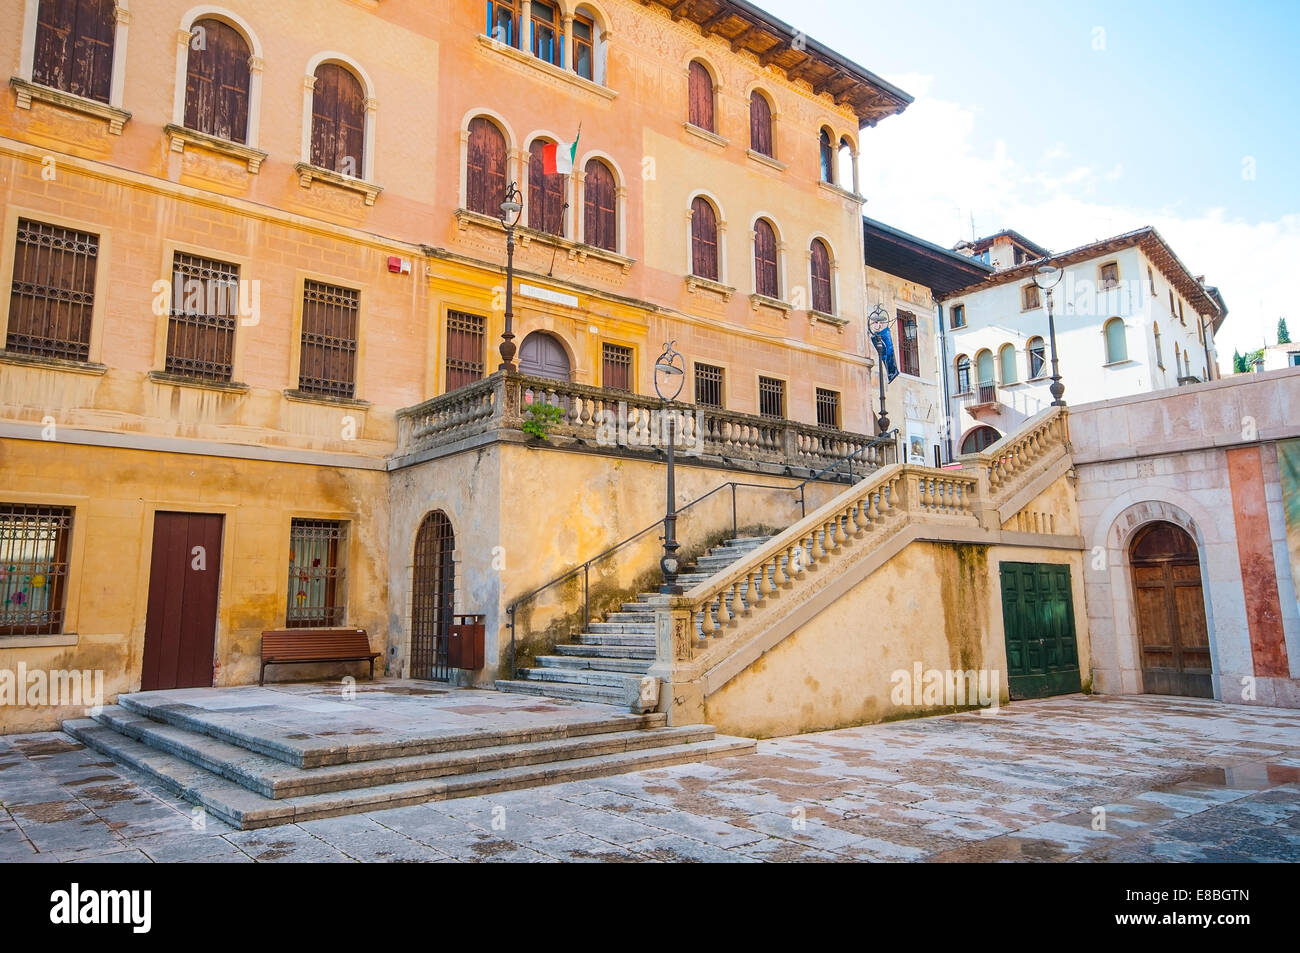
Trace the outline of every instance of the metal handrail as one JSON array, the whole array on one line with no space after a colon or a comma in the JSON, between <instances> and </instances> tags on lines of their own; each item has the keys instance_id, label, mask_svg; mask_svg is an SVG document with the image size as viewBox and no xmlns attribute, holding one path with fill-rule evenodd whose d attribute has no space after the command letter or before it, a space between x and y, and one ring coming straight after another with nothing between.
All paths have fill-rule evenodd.
<instances>
[{"instance_id":1,"label":"metal handrail","mask_svg":"<svg viewBox=\"0 0 1300 953\"><path fill-rule=\"evenodd\" d=\"M591 566L656 529L662 529L664 522L662 518L642 530L624 539L575 567L510 602L506 608L510 633L511 678L516 674L516 628L515 617L518 606L543 592L582 573L583 577L583 625L590 623L590 584L589 575ZM736 489L746 487L775 491L798 492L802 518L806 516L806 487L831 470L848 462L851 470L852 459L862 452L876 447L897 446L895 441L873 438L872 442L792 487L785 487L737 481L729 481L688 502L677 509L679 515L727 488L732 491L733 536L738 534L738 518Z\"/></svg>"}]
</instances>

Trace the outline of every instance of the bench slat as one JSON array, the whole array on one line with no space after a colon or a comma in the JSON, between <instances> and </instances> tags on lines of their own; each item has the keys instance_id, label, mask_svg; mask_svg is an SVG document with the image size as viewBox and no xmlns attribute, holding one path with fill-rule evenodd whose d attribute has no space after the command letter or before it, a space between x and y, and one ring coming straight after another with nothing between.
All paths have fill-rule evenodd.
<instances>
[{"instance_id":1,"label":"bench slat","mask_svg":"<svg viewBox=\"0 0 1300 953\"><path fill-rule=\"evenodd\" d=\"M370 661L372 678L374 662L382 654L371 650L367 632L363 629L294 629L268 630L263 632L261 649L262 671L258 684L263 684L266 665L271 664L297 664L315 662Z\"/></svg>"}]
</instances>

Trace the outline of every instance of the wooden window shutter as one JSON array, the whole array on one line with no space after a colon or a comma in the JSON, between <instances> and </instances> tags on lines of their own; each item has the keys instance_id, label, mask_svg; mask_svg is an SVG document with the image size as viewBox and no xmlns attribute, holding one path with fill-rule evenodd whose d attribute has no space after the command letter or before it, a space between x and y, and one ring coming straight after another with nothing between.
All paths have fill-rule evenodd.
<instances>
[{"instance_id":1,"label":"wooden window shutter","mask_svg":"<svg viewBox=\"0 0 1300 953\"><path fill-rule=\"evenodd\" d=\"M753 151L765 156L774 157L774 151L771 108L766 98L759 91L751 92L750 112L750 133L751 143L750 147Z\"/></svg>"},{"instance_id":2,"label":"wooden window shutter","mask_svg":"<svg viewBox=\"0 0 1300 953\"><path fill-rule=\"evenodd\" d=\"M831 275L829 250L822 240L814 240L811 247L812 303L813 310L825 313L832 313Z\"/></svg>"},{"instance_id":3,"label":"wooden window shutter","mask_svg":"<svg viewBox=\"0 0 1300 953\"><path fill-rule=\"evenodd\" d=\"M336 64L328 63L317 67L313 92L311 159L313 165L357 178L364 178L364 144L365 98L361 83L350 71Z\"/></svg>"},{"instance_id":4,"label":"wooden window shutter","mask_svg":"<svg viewBox=\"0 0 1300 953\"><path fill-rule=\"evenodd\" d=\"M617 251L617 231L616 188L612 171L602 162L594 159L587 164L585 184L585 240L587 244L611 251Z\"/></svg>"},{"instance_id":5,"label":"wooden window shutter","mask_svg":"<svg viewBox=\"0 0 1300 953\"><path fill-rule=\"evenodd\" d=\"M188 55L185 124L188 128L237 143L246 143L248 128L248 102L251 77L249 64L250 52L247 44L239 32L224 22L213 19L204 19L196 22L191 30L197 34L191 42Z\"/></svg>"},{"instance_id":6,"label":"wooden window shutter","mask_svg":"<svg viewBox=\"0 0 1300 953\"><path fill-rule=\"evenodd\" d=\"M766 220L760 219L755 226L755 253L756 289L758 294L773 298L779 297L779 286L777 256L777 243L774 229Z\"/></svg>"},{"instance_id":7,"label":"wooden window shutter","mask_svg":"<svg viewBox=\"0 0 1300 953\"><path fill-rule=\"evenodd\" d=\"M715 281L719 280L717 217L713 207L704 197L697 197L692 204L692 249L693 273L697 276Z\"/></svg>"},{"instance_id":8,"label":"wooden window shutter","mask_svg":"<svg viewBox=\"0 0 1300 953\"><path fill-rule=\"evenodd\" d=\"M470 122L467 155L467 202L470 210L497 218L500 214L500 208L506 190L506 142L503 134L489 119L477 117Z\"/></svg>"},{"instance_id":9,"label":"wooden window shutter","mask_svg":"<svg viewBox=\"0 0 1300 953\"><path fill-rule=\"evenodd\" d=\"M714 121L714 93L712 77L706 68L699 61L692 61L689 68L689 120L693 126L716 133Z\"/></svg>"},{"instance_id":10,"label":"wooden window shutter","mask_svg":"<svg viewBox=\"0 0 1300 953\"><path fill-rule=\"evenodd\" d=\"M43 85L104 103L109 101L116 21L114 0L42 0L38 7L32 80Z\"/></svg>"},{"instance_id":11,"label":"wooden window shutter","mask_svg":"<svg viewBox=\"0 0 1300 953\"><path fill-rule=\"evenodd\" d=\"M553 235L564 236L565 181L567 177L561 174L546 175L543 155L548 143L539 139L530 143L528 223L530 227Z\"/></svg>"},{"instance_id":12,"label":"wooden window shutter","mask_svg":"<svg viewBox=\"0 0 1300 953\"><path fill-rule=\"evenodd\" d=\"M353 398L355 394L356 361L358 337L359 295L358 290L334 286L308 279L305 284L302 316L299 385L299 391L343 398Z\"/></svg>"}]
</instances>

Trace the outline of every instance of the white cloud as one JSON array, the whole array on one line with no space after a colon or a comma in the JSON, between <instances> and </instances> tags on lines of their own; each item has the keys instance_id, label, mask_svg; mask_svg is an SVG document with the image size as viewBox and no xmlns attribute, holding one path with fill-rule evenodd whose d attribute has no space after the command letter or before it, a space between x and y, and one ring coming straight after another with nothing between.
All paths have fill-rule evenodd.
<instances>
[{"instance_id":1,"label":"white cloud","mask_svg":"<svg viewBox=\"0 0 1300 953\"><path fill-rule=\"evenodd\" d=\"M1107 202L1106 184L1124 176L1123 163L1101 173L1082 164L1049 174L1041 164L1069 158L1060 143L1046 148L1041 163L1031 165L1008 153L1005 142L997 141L991 150L978 150L973 146L977 111L967 106L922 95L932 84L931 77L913 76L904 87L918 90L915 103L901 116L880 125L863 138L863 188L868 197L867 215L946 246L973 234L985 235L1007 226L1050 248L1063 250L1147 225L1155 226L1189 268L1220 288L1231 311L1217 346L1225 366L1235 348L1245 351L1273 342L1277 319L1291 306L1290 271L1300 259L1300 216L1290 214L1256 224L1228 218L1223 211L1192 200L1172 210Z\"/></svg>"}]
</instances>

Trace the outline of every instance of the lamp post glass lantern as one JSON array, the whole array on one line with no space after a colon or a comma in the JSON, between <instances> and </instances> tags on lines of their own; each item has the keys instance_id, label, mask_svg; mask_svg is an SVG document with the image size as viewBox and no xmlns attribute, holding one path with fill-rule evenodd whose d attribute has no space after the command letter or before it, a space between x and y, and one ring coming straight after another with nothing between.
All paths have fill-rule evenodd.
<instances>
[{"instance_id":1,"label":"lamp post glass lantern","mask_svg":"<svg viewBox=\"0 0 1300 953\"><path fill-rule=\"evenodd\" d=\"M873 344L877 352L878 363L880 411L877 420L877 434L881 436L888 432L890 421L886 410L885 379L886 374L883 332L889 328L889 314L879 303L868 316L868 326Z\"/></svg>"},{"instance_id":2,"label":"lamp post glass lantern","mask_svg":"<svg viewBox=\"0 0 1300 953\"><path fill-rule=\"evenodd\" d=\"M663 409L667 422L666 432L667 483L664 525L664 554L660 562L664 580L660 590L660 594L681 595L683 590L677 581L680 565L677 555L680 545L676 539L675 470L674 450L675 440L674 426L676 414L668 406L679 397L685 382L685 361L676 350L674 341L666 344L654 367L654 388L664 405Z\"/></svg>"},{"instance_id":3,"label":"lamp post glass lantern","mask_svg":"<svg viewBox=\"0 0 1300 953\"><path fill-rule=\"evenodd\" d=\"M513 262L515 243L515 229L520 220L522 212L522 195L516 183L512 183L507 187L501 207L499 218L506 231L507 242L506 296L505 301L505 327L499 349L502 360L499 370L513 372L516 368L514 361L516 350L513 329Z\"/></svg>"},{"instance_id":4,"label":"lamp post glass lantern","mask_svg":"<svg viewBox=\"0 0 1300 953\"><path fill-rule=\"evenodd\" d=\"M1034 284L1045 293L1048 318L1052 369L1050 391L1053 397L1052 406L1066 406L1063 396L1065 389L1061 379L1054 322L1053 290L1063 279L1063 268L1053 265L1050 261L1046 261L1036 269L1033 278Z\"/></svg>"}]
</instances>

